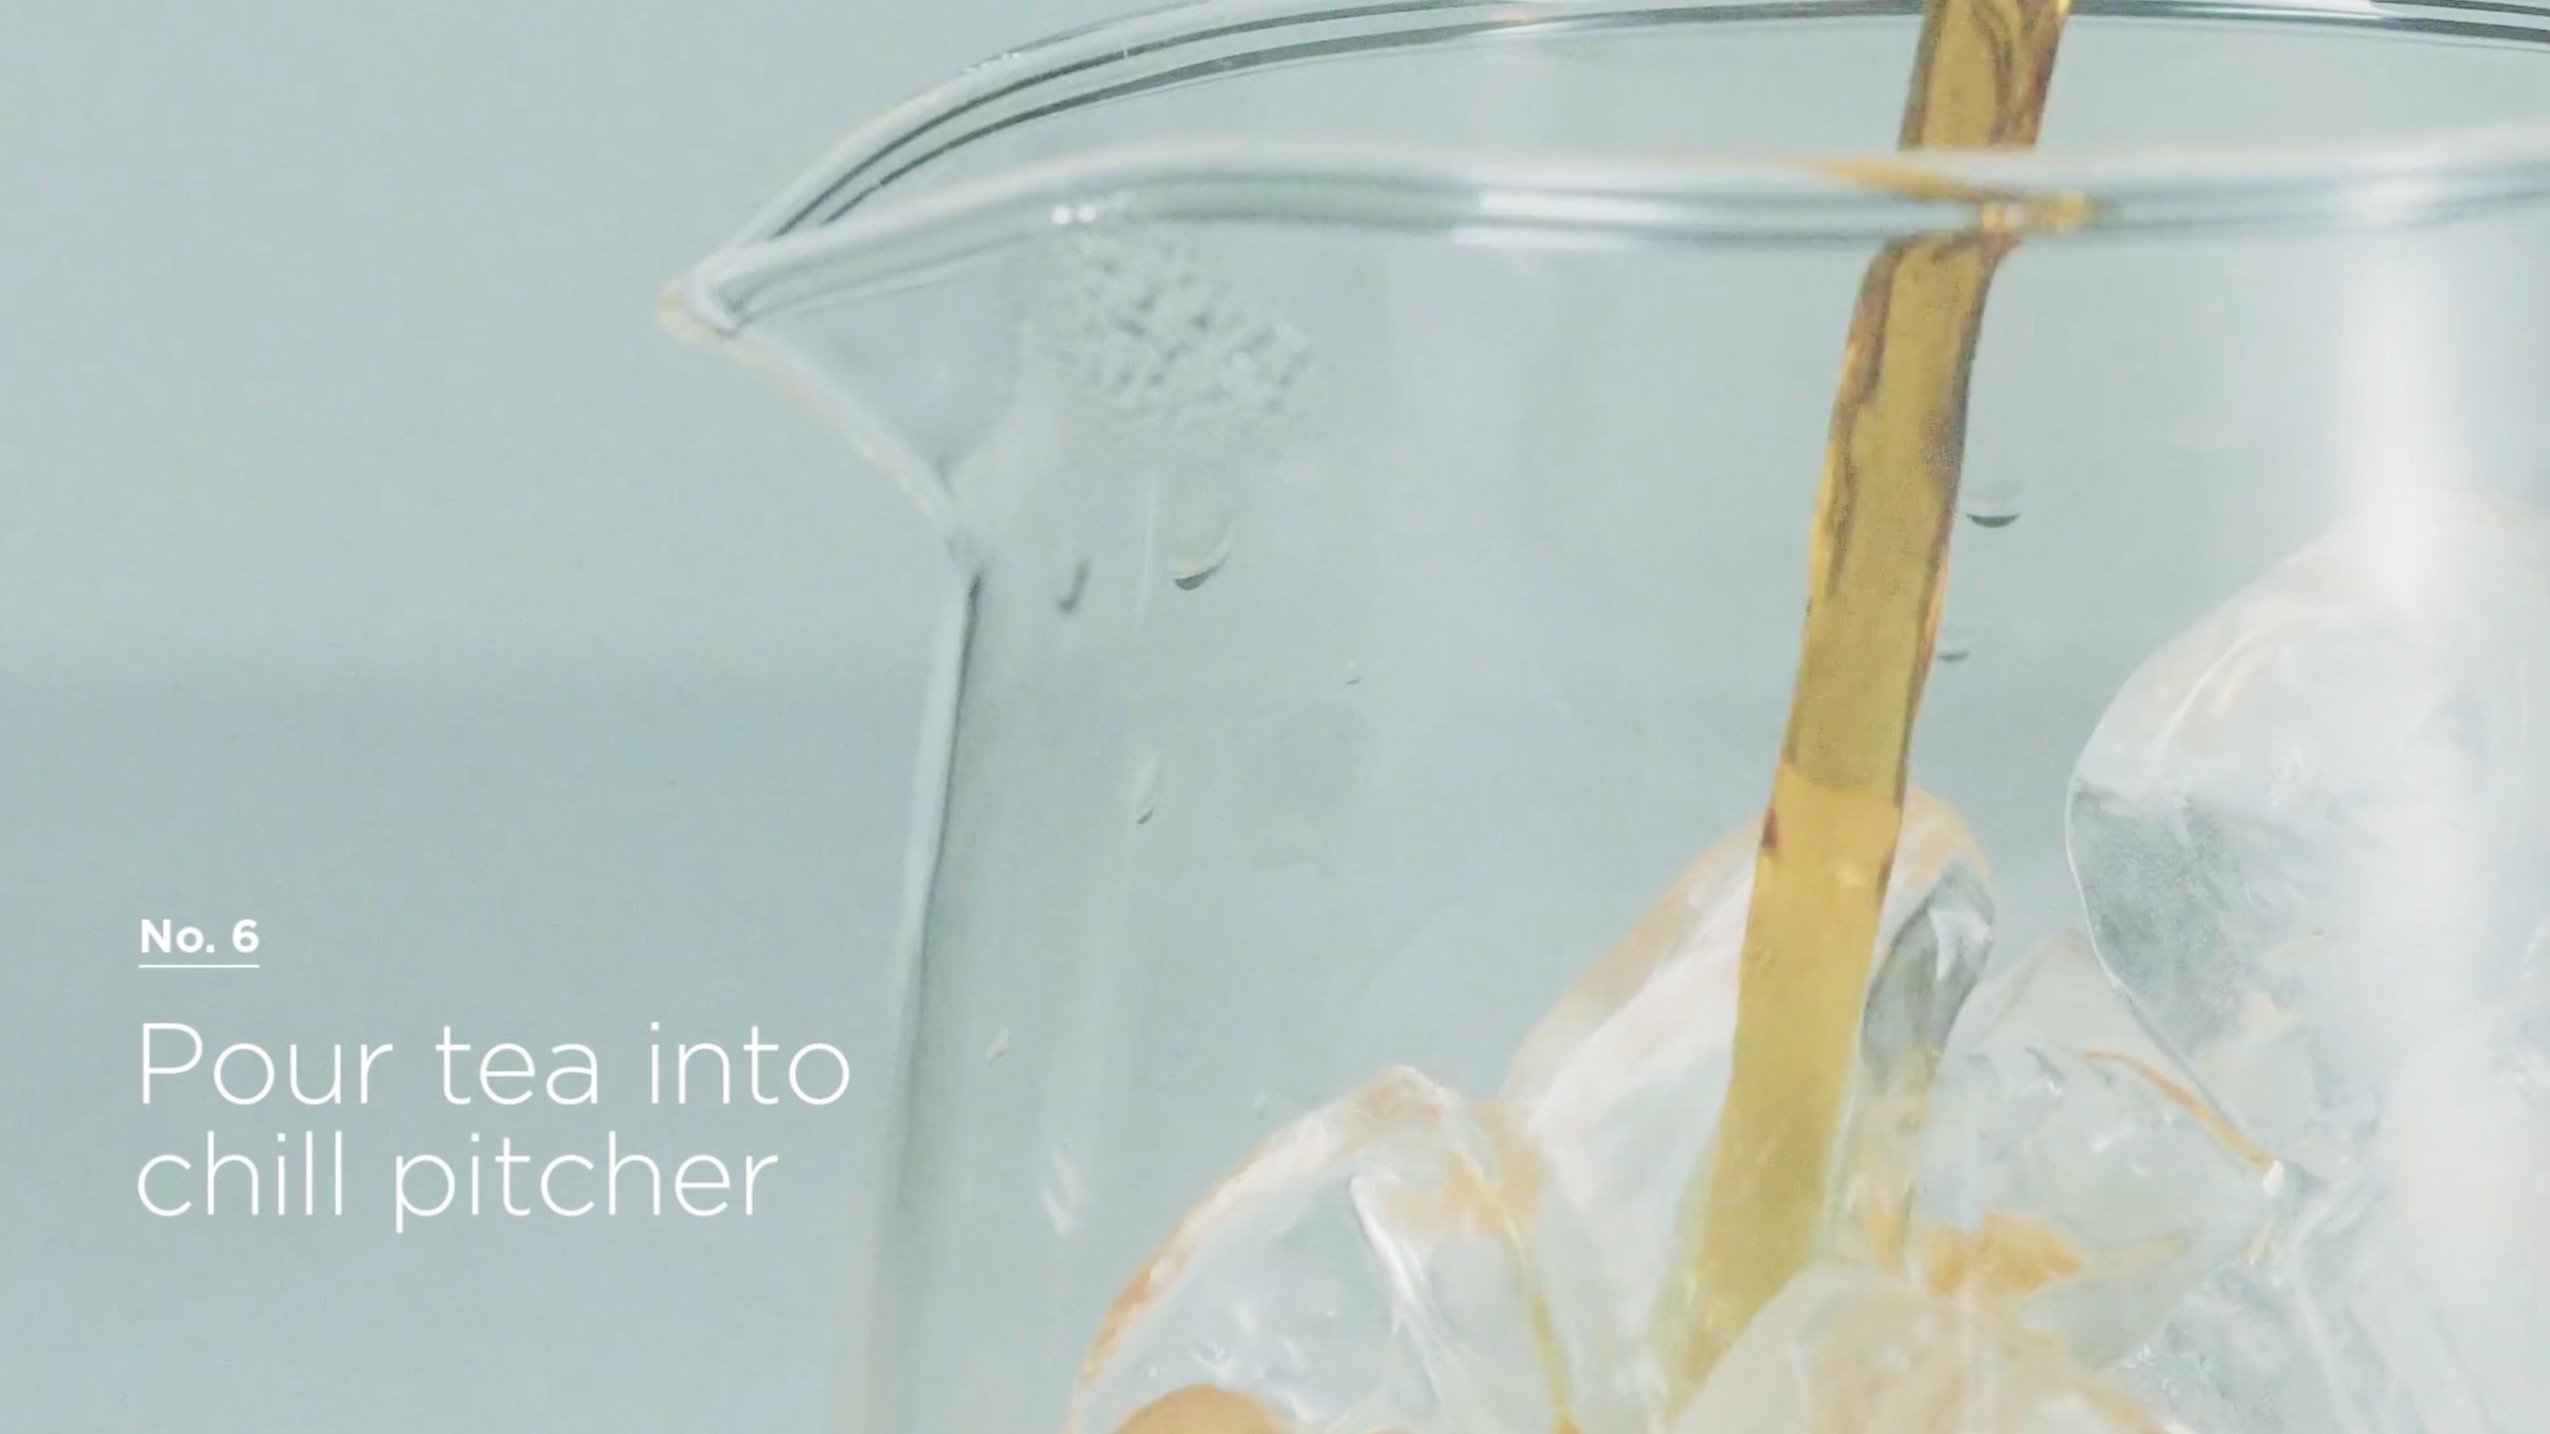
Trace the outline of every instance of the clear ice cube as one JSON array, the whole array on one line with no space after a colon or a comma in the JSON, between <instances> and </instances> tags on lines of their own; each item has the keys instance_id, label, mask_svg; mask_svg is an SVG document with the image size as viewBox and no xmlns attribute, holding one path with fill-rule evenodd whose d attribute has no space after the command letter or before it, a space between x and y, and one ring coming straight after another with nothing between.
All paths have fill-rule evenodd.
<instances>
[{"instance_id":1,"label":"clear ice cube","mask_svg":"<svg viewBox=\"0 0 2550 1434\"><path fill-rule=\"evenodd\" d=\"M1524 1131L1548 1158L1558 1189L1592 1232L1619 1328L1642 1339L1651 1331L1678 1254L1679 1212L1705 1167L1728 1082L1742 941L1759 829L1756 821L1716 842L1688 869L1631 934L1589 969L1530 1033L1511 1067L1504 1097ZM1898 1150L1912 1139L1939 1050L1990 949L1992 908L1982 855L1949 806L1918 791L1909 798L1873 967L1853 1114L1845 1135L1846 1227L1884 1233L1899 1223L1908 1165Z\"/></svg>"},{"instance_id":2,"label":"clear ice cube","mask_svg":"<svg viewBox=\"0 0 2550 1434\"><path fill-rule=\"evenodd\" d=\"M2426 1430L2471 1429L2550 1434L2550 1093L2542 1079L2550 1058L2538 1035L2550 1026L2550 966L2529 967L2508 1002L2454 1043L2439 1045L2398 1073L2368 1170L2331 1193L2349 1237L2341 1243L2317 1232L2297 1244L2317 1299L2335 1326L2357 1330L2362 1353L2341 1355L2345 1369L2375 1368L2414 1397ZM2540 963L2550 950L2534 942L2528 959Z\"/></svg>"},{"instance_id":3,"label":"clear ice cube","mask_svg":"<svg viewBox=\"0 0 2550 1434\"><path fill-rule=\"evenodd\" d=\"M2187 1295L2165 1323L2112 1370L2115 1381L2187 1434L2314 1434L2357 1429L2339 1416L2335 1395L2301 1309L2262 1269L2244 1263L2223 1267Z\"/></svg>"},{"instance_id":4,"label":"clear ice cube","mask_svg":"<svg viewBox=\"0 0 2550 1434\"><path fill-rule=\"evenodd\" d=\"M2121 1366L2175 1420L2195 1431L2342 1429L2354 1434L2550 1434L2550 1241L2550 1103L2537 1076L2550 1058L2550 669L2550 517L2518 504L2433 492L2393 500L2297 555L2153 656L2115 699L2079 762L2068 815L2072 858L2100 961L2221 1108L2294 1172L2271 1230L2244 1257L2220 1265Z\"/></svg>"},{"instance_id":5,"label":"clear ice cube","mask_svg":"<svg viewBox=\"0 0 2550 1434\"><path fill-rule=\"evenodd\" d=\"M2518 979L2511 1001L2456 1042L2396 1071L2384 1120L2368 1156L2333 1182L2298 1174L2277 1202L2272 1222L2244 1253L2217 1266L2116 1369L2120 1381L2190 1434L2318 1434L2550 1434L2550 1385L2542 1371L2550 1346L2550 1245L2541 1224L2550 1207L2550 1085L2537 1077L2550 1066L2550 964L2534 964ZM2550 947L2535 942L2529 960L2540 963Z\"/></svg>"},{"instance_id":6,"label":"clear ice cube","mask_svg":"<svg viewBox=\"0 0 2550 1434\"><path fill-rule=\"evenodd\" d=\"M2342 1187L2309 1187L2295 1200L2259 1252L2223 1266L2184 1299L2166 1322L2117 1366L2118 1381L2193 1434L2309 1434L2335 1429L2354 1434L2536 1434L2545 1428L2538 1371L2543 1345L2526 1343L2511 1361L2500 1350L2491 1368L2474 1361L2469 1314L2439 1296L2429 1270L2390 1201L2367 1179Z\"/></svg>"},{"instance_id":7,"label":"clear ice cube","mask_svg":"<svg viewBox=\"0 0 2550 1434\"><path fill-rule=\"evenodd\" d=\"M1857 1265L1823 1264L1804 1271L1750 1324L1671 1423L1672 1434L2159 1434L2163 1427L2124 1393L2085 1373L2053 1339L2018 1326L1988 1301L1943 1297Z\"/></svg>"},{"instance_id":8,"label":"clear ice cube","mask_svg":"<svg viewBox=\"0 0 2550 1434\"><path fill-rule=\"evenodd\" d=\"M2301 552L2159 651L2129 681L2104 715L2076 770L2068 818L2071 853L2100 958L2218 1101L2278 1156L2334 1179L2361 1158L2401 1080L2438 1050L2458 1044L2506 996L2529 936L2550 909L2550 600L2550 518L2519 504L2432 492L2396 498Z\"/></svg>"},{"instance_id":9,"label":"clear ice cube","mask_svg":"<svg viewBox=\"0 0 2550 1434\"><path fill-rule=\"evenodd\" d=\"M1538 1159L1492 1109L1473 1106L1416 1072L1397 1068L1283 1130L1193 1210L1117 1301L1086 1360L1066 1428L1079 1434L1112 1434L1167 1397L1200 1385L1214 1397L1183 1412L1218 1431L1243 1415L1228 1396L1243 1396L1283 1425L1317 1434L1462 1434L1578 1428L1594 1434L1643 1428L1637 1399L1622 1383L1627 1362L1606 1341L1608 1309L1590 1251L1573 1244Z\"/></svg>"},{"instance_id":10,"label":"clear ice cube","mask_svg":"<svg viewBox=\"0 0 2550 1434\"><path fill-rule=\"evenodd\" d=\"M2283 1167L2229 1125L2142 1031L2078 933L2065 933L2018 960L1995 963L1955 1030L1922 1139L1911 1265L1932 1285L2011 1301L2021 1322L2060 1337L2076 1359L2097 1367L2133 1350L2203 1280L2261 1238L2285 1182Z\"/></svg>"}]
</instances>

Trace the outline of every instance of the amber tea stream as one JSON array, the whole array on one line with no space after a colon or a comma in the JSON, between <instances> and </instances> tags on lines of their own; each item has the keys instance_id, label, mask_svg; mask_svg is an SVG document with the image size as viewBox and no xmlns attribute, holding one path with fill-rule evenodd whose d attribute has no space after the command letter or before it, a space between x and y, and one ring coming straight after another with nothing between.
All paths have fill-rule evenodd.
<instances>
[{"instance_id":1,"label":"amber tea stream","mask_svg":"<svg viewBox=\"0 0 2550 1434\"><path fill-rule=\"evenodd\" d=\"M1759 849L1745 936L1732 1074L1711 1174L1687 1212L1692 1262L1684 1278L1684 1377L1694 1383L1749 1320L1813 1256L1832 1196L1835 1156L1887 878L1902 822L1910 739L1934 647L1956 505L1970 369L1990 283L2015 236L1964 231L1890 243L1869 266L1856 305L1832 416L1814 534L1803 650ZM1903 148L1985 148L2034 144L2070 0L1931 0L1900 133Z\"/></svg>"}]
</instances>

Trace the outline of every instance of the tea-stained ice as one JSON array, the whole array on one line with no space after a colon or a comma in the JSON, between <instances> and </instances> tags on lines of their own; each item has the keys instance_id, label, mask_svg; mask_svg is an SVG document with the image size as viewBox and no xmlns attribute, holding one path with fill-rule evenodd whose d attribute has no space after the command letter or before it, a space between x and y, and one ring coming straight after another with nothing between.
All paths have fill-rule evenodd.
<instances>
[{"instance_id":1,"label":"tea-stained ice","mask_svg":"<svg viewBox=\"0 0 2550 1434\"><path fill-rule=\"evenodd\" d=\"M2090 928L1997 960L1983 859L1953 811L1912 796L1875 953L1826 1254L1767 1307L1679 1408L1666 1408L1657 1321L1724 1101L1758 825L1712 845L1627 938L1584 974L1527 1037L1498 1101L1473 1105L1412 1071L1394 1070L1282 1132L1193 1211L1119 1301L1089 1356L1066 1434L1786 1434L2550 1434L2550 768L2550 519L2508 504L2434 495L2398 502L2310 547L2153 656L2118 695L2078 764L2068 810L2070 849Z\"/></svg>"},{"instance_id":2,"label":"tea-stained ice","mask_svg":"<svg viewBox=\"0 0 2550 1434\"><path fill-rule=\"evenodd\" d=\"M1935 1284L1961 1284L1957 1269L1997 1250L2028 1249L2039 1276L2025 1286L2003 1279L1991 1292L2014 1300L2022 1322L2059 1336L2077 1359L2099 1366L2133 1349L2212 1271L2241 1256L2264 1232L2286 1178L2281 1167L2226 1122L2149 1041L2076 932L2043 943L2023 960L1999 962L1972 999L1955 1033L1922 1139L1913 1262Z\"/></svg>"},{"instance_id":3,"label":"tea-stained ice","mask_svg":"<svg viewBox=\"0 0 2550 1434\"><path fill-rule=\"evenodd\" d=\"M1512 1065L1504 1097L1523 1129L1547 1157L1560 1191L1591 1229L1622 1330L1646 1332L1678 1257L1678 1213L1707 1161L1729 1078L1742 941L1759 829L1755 822L1711 845L1625 939L1585 973L1529 1035ZM1881 1241L1900 1221L1906 1157L1940 1047L1990 948L1992 910L1982 857L1962 823L1947 805L1918 791L1909 798L1873 966L1854 1108L1845 1136L1846 1226L1873 1230Z\"/></svg>"},{"instance_id":4,"label":"tea-stained ice","mask_svg":"<svg viewBox=\"0 0 2550 1434\"><path fill-rule=\"evenodd\" d=\"M1754 1319L1672 1423L1672 1434L2116 1434L2161 1434L2162 1426L2126 1395L2084 1372L2053 1339L2018 1326L1987 1300L1941 1296L1862 1267L1826 1263L1804 1271Z\"/></svg>"},{"instance_id":5,"label":"tea-stained ice","mask_svg":"<svg viewBox=\"0 0 2550 1434\"><path fill-rule=\"evenodd\" d=\"M1188 1385L1171 1391L1143 1407L1118 1427L1118 1434L1287 1434L1286 1427L1262 1401L1211 1385Z\"/></svg>"},{"instance_id":6,"label":"tea-stained ice","mask_svg":"<svg viewBox=\"0 0 2550 1434\"><path fill-rule=\"evenodd\" d=\"M1080 1434L1111 1434L1154 1403L1194 1385L1217 1392L1187 1415L1228 1421L1243 1416L1237 1395L1305 1434L1461 1434L1577 1428L1595 1434L1644 1428L1637 1401L1621 1384L1628 1361L1606 1341L1609 1313L1590 1250L1573 1242L1537 1159L1491 1110L1474 1107L1415 1072L1396 1068L1282 1131L1190 1213L1116 1303L1087 1358L1067 1426Z\"/></svg>"}]
</instances>

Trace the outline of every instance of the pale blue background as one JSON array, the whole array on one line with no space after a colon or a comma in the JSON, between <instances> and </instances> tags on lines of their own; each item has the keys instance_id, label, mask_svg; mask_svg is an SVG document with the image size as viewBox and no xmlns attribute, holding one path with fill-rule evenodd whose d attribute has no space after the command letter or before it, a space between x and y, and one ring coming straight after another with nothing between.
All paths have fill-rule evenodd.
<instances>
[{"instance_id":1,"label":"pale blue background","mask_svg":"<svg viewBox=\"0 0 2550 1434\"><path fill-rule=\"evenodd\" d=\"M1111 8L1102 0L482 0L200 4L18 0L0 22L0 648L0 1431L807 1431L824 1426L860 1252L854 1194L874 1185L911 740L937 571L921 525L811 417L723 358L678 346L654 326L655 293L854 122L975 57ZM2255 321L2309 312L2330 343L2224 344L2197 370L2131 368L2084 392L2207 392L2168 427L2102 416L2136 444L2077 443L2084 452L2197 454L2164 473L2191 487L2244 453L2337 442L2322 416L2495 435L2526 456L2540 325L2501 325L2500 273L2448 249L2382 258L2237 249L2203 289L2152 288L2158 345L2231 295ZM2275 87L2219 83L2262 72L2255 50L2213 38L2163 91L2127 45L2105 69L2067 58L2066 133L2287 139L2538 113L2533 63L2424 71L2373 47L2279 47ZM444 1021L475 1041L592 1042L625 1078L650 1020L682 1039L829 1041L864 1053L861 1096L826 1110L649 1111L622 1082L601 1112L449 1110L433 1100L426 1046ZM609 1128L656 1155L781 1153L753 1221L448 1221L393 1239L380 1186L393 1150L462 1151L470 1131L590 1152ZM344 1113L137 1102L137 1026L191 1020L216 1041L398 1041L403 1058L381 1106ZM359 1184L346 1221L152 1220L132 1200L133 1172L154 1152L198 1146L208 1124L247 1147L308 1125L350 1129ZM2008 756L2007 729L2076 733L2084 724L2009 722L1995 692L2100 696L2118 679L2046 667L2013 636L1933 698L1971 771ZM138 973L138 921L261 922L263 971ZM2223 547L2144 540L2221 584L2286 549L2269 524L2217 523ZM2433 329L2385 327L2418 306L2313 305L2434 263ZM2066 287L2052 251L1999 287L1996 312L2077 293L2134 312L2131 289ZM2444 417L2356 401L2406 375L2460 403ZM2240 492L2255 506L2326 486L2307 465ZM2252 388L2206 381L2288 348L2298 361ZM2071 589L2037 576L2007 589L2032 600ZM2054 372L2001 344L2004 372ZM2255 410L2222 394L2299 395Z\"/></svg>"},{"instance_id":2,"label":"pale blue background","mask_svg":"<svg viewBox=\"0 0 2550 1434\"><path fill-rule=\"evenodd\" d=\"M215 1039L398 1041L404 1097L431 1095L430 1036L446 1020L485 1040L590 1041L634 1071L645 1023L735 1042L748 1022L877 1054L933 562L917 523L808 416L720 357L678 346L654 326L655 292L856 120L963 63L1107 8L1048 0L751 3L187 4L36 0L0 8L0 141L12 157L0 202L0 1186L0 1427L13 1431L818 1429L831 1402L841 1301L857 1258L847 1192L873 1178L874 1090L827 1111L664 1114L616 1101L571 1119L392 1103L365 1113L138 1104L138 1023L189 1020ZM578 1149L612 1126L661 1153L780 1151L753 1221L459 1222L393 1240L377 1187L342 1222L151 1220L131 1195L139 1161L217 1128L246 1147L308 1124L347 1126L384 1180L390 1150L463 1147L468 1129ZM261 921L263 971L138 973L138 920Z\"/></svg>"}]
</instances>

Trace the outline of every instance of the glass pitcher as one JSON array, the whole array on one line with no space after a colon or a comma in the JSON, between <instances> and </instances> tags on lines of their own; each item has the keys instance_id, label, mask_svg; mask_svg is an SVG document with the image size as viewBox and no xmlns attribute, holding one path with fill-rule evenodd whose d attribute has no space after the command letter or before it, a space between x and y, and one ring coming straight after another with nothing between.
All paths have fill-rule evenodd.
<instances>
[{"instance_id":1,"label":"glass pitcher","mask_svg":"<svg viewBox=\"0 0 2550 1434\"><path fill-rule=\"evenodd\" d=\"M1860 274L1882 244L2042 201L2073 217L2027 236L1999 275L1973 368L1961 522L1912 778L1970 838L1987 936L1938 970L2009 1007L2034 966L2085 952L2188 1106L2313 1219L2374 1229L2276 1337L2315 1394L2206 1387L2202 1304L2257 1293L2231 1276L2269 1237L2212 1253L2075 1356L2185 1428L2445 1429L2550 1430L2539 1356L2550 1347L2550 877L2550 9L2527 1L2079 0L2036 154L1924 155L1918 184L1890 153L1920 12L1912 0L1413 0L1347 5L1210 0L1078 32L989 62L860 129L674 288L668 310L803 396L928 515L955 572L920 766L899 1143L845 1379L847 1428L920 1434L1014 1434L1119 1421L1070 1414L1085 1352L1181 1216L1281 1132L1313 1129L1385 1067L1492 1105L1528 1036L1711 844L1752 830L1787 714L1821 450ZM1222 1323L1157 1345L1181 1384L1265 1381L1313 1335ZM2059 1174L2063 1134L1996 1135L2012 1084L1970 1099L1983 1163ZM2064 1198L1993 1174L1969 1200ZM1284 1403L1307 1429L1364 1427Z\"/></svg>"}]
</instances>

